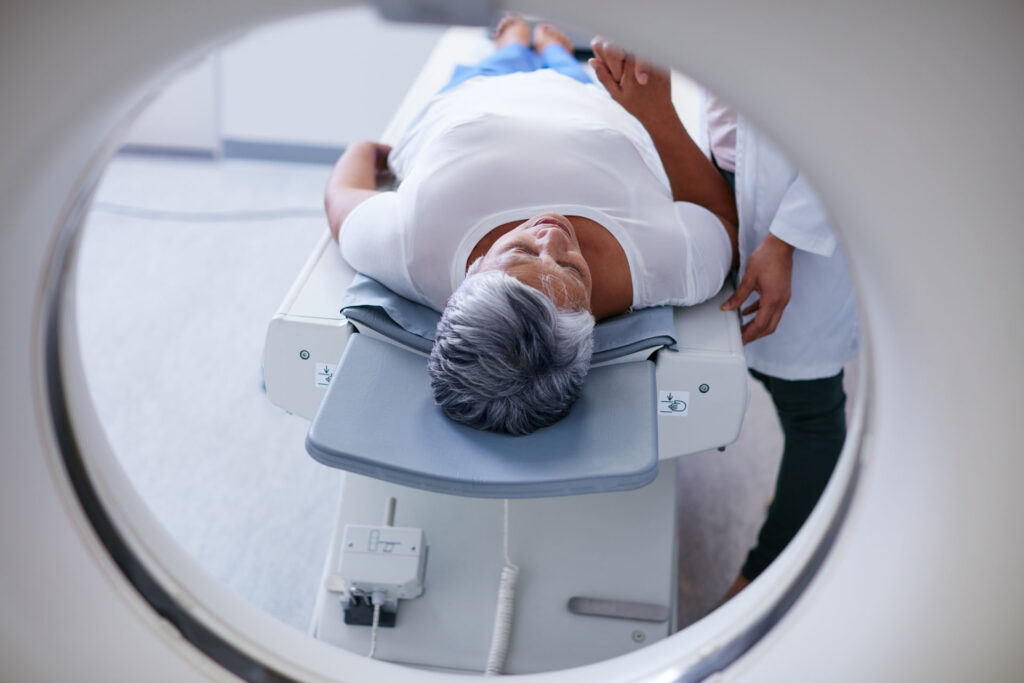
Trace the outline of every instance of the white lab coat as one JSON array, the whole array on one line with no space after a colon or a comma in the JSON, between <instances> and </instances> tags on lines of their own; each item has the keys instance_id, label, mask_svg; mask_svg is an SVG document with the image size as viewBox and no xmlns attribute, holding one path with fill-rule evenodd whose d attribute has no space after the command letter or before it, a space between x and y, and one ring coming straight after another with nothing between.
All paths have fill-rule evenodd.
<instances>
[{"instance_id":1,"label":"white lab coat","mask_svg":"<svg viewBox=\"0 0 1024 683\"><path fill-rule=\"evenodd\" d=\"M817 379L836 375L857 352L859 330L855 298L843 254L830 227L828 215L803 174L765 137L739 115L738 119L736 159L736 191L739 225L740 279L750 255L769 233L794 246L791 299L775 332L744 346L748 366L767 375L789 380ZM706 123L702 123L702 147L707 154L709 147ZM743 307L757 300L755 292Z\"/></svg>"}]
</instances>

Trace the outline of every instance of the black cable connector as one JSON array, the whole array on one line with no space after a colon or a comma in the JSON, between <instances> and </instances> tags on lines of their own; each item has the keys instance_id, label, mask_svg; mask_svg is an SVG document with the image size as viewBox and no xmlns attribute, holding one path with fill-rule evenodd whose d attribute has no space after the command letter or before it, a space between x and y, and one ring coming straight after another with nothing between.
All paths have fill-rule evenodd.
<instances>
[{"instance_id":1,"label":"black cable connector","mask_svg":"<svg viewBox=\"0 0 1024 683\"><path fill-rule=\"evenodd\" d=\"M373 622L373 614L374 606L369 595L356 595L349 596L347 602L343 597L344 611L344 623L348 625L356 625L371 626ZM397 612L387 611L382 607L380 611L378 627L394 627L396 624Z\"/></svg>"}]
</instances>

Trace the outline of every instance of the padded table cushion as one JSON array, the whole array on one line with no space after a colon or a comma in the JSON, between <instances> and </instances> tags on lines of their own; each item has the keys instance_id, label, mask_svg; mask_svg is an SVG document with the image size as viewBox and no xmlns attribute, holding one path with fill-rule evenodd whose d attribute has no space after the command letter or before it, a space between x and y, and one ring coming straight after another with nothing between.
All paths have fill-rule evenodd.
<instances>
[{"instance_id":1,"label":"padded table cushion","mask_svg":"<svg viewBox=\"0 0 1024 683\"><path fill-rule=\"evenodd\" d=\"M440 314L432 309L399 296L378 282L362 274L357 274L343 297L341 311L346 317L402 344L426 354L430 354ZM640 350L667 347L674 348L677 341L672 306L663 306L634 311L603 320L595 326L592 363L596 364L622 357Z\"/></svg>"},{"instance_id":2,"label":"padded table cushion","mask_svg":"<svg viewBox=\"0 0 1024 683\"><path fill-rule=\"evenodd\" d=\"M657 439L655 370L653 362L641 360L594 368L590 373L582 395L565 419L529 435L516 437L469 428L449 420L434 403L425 358L399 346L357 334L351 336L306 438L306 449L320 463L399 484L449 494L477 497L520 498L556 496L638 488L652 481L657 475Z\"/></svg>"}]
</instances>

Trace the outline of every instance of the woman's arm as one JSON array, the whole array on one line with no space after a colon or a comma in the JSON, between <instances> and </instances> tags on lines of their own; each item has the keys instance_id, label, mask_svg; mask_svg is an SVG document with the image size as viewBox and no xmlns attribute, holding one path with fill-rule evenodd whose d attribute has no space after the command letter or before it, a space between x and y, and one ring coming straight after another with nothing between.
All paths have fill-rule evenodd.
<instances>
[{"instance_id":1,"label":"woman's arm","mask_svg":"<svg viewBox=\"0 0 1024 683\"><path fill-rule=\"evenodd\" d=\"M671 100L671 86L668 72L642 63L639 69L634 58L596 39L592 44L596 56L591 63L599 80L613 98L641 122L651 136L670 182L674 200L691 202L702 206L718 216L729 236L733 249L733 269L738 265L737 230L737 212L733 192L709 159L707 159L685 129Z\"/></svg>"},{"instance_id":2,"label":"woman's arm","mask_svg":"<svg viewBox=\"0 0 1024 683\"><path fill-rule=\"evenodd\" d=\"M377 178L387 172L387 156L391 149L390 146L369 141L363 141L349 145L336 164L329 178L325 191L325 208L331 233L336 242L341 225L352 210L365 200L377 194Z\"/></svg>"}]
</instances>

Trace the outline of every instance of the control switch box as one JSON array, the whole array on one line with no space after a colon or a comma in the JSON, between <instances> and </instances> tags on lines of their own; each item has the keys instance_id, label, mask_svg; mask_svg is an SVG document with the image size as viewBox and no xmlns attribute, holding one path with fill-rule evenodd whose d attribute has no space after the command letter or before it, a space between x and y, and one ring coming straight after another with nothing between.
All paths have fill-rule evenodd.
<instances>
[{"instance_id":1,"label":"control switch box","mask_svg":"<svg viewBox=\"0 0 1024 683\"><path fill-rule=\"evenodd\" d=\"M349 592L380 596L390 604L400 599L415 598L422 594L426 559L426 545L424 531L416 528L347 524L344 528L338 573L347 586Z\"/></svg>"}]
</instances>

